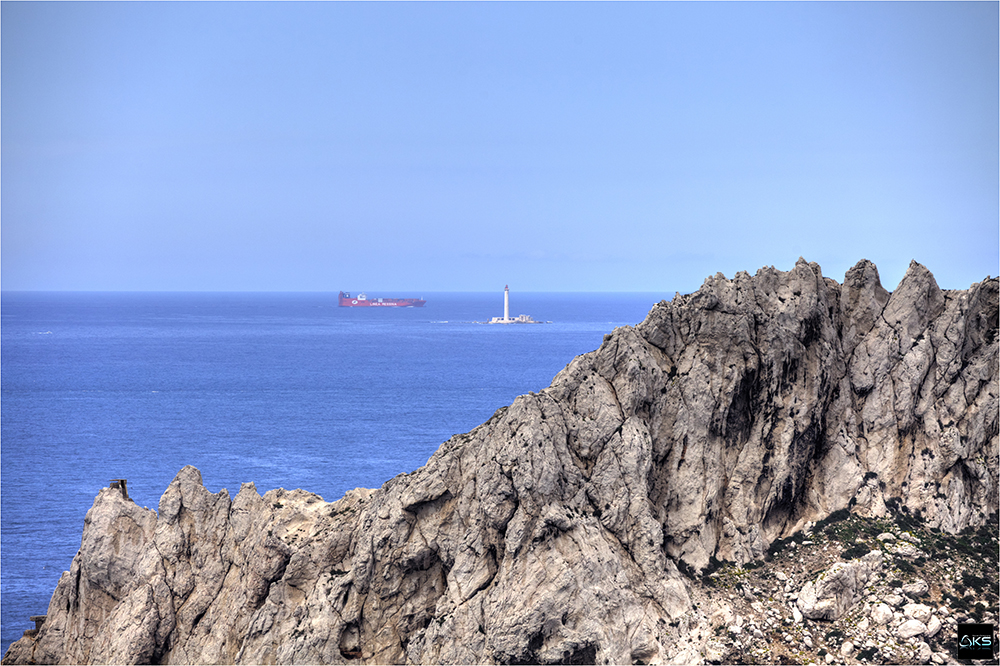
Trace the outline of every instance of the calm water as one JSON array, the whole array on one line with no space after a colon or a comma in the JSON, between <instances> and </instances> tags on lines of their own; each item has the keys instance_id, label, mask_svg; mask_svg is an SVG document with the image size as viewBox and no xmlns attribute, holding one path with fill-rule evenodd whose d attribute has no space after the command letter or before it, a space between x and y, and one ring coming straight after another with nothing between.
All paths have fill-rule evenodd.
<instances>
[{"instance_id":1,"label":"calm water","mask_svg":"<svg viewBox=\"0 0 1000 666\"><path fill-rule=\"evenodd\" d=\"M0 597L3 651L29 627L28 616L45 613L54 586L78 549L85 514L99 489L113 478L127 478L130 496L141 506L156 508L161 494L184 464L198 467L210 492L227 488L234 497L242 482L253 481L261 493L276 487L308 489L332 501L353 487L377 487L399 473L420 468L442 442L481 423L520 394L542 389L575 356L595 349L615 326L637 324L663 294L520 294L511 296L511 315L525 313L552 324L501 326L475 324L502 313L502 294L460 293L422 294L429 301L423 309L338 309L334 294L4 293L0 302L0 389L0 473Z\"/></svg>"}]
</instances>

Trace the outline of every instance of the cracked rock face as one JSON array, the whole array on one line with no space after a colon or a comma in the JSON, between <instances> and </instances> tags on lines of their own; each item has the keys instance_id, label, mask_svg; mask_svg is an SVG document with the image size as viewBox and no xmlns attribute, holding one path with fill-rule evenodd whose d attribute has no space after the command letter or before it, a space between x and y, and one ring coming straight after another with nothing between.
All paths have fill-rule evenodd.
<instances>
[{"instance_id":1,"label":"cracked rock face","mask_svg":"<svg viewBox=\"0 0 1000 666\"><path fill-rule=\"evenodd\" d=\"M477 429L446 441L422 469L394 478L378 490L356 489L332 504L304 491L273 490L262 496L248 483L235 496L208 493L194 467L181 470L154 512L139 508L116 490L102 489L86 518L81 549L55 590L41 631L12 645L4 663L460 663L692 663L705 659L709 620L692 602L691 573L715 559L745 563L763 556L771 542L843 508L871 517L904 508L947 533L982 524L997 510L998 428L998 281L991 278L964 291L941 291L926 268L913 262L896 292L885 291L871 262L862 261L838 284L801 259L789 273L763 268L755 276L711 277L698 292L656 305L640 325L616 329L596 351L576 358L540 393L521 396ZM800 606L842 614L877 563L861 561L827 576Z\"/></svg>"},{"instance_id":2,"label":"cracked rock face","mask_svg":"<svg viewBox=\"0 0 1000 666\"><path fill-rule=\"evenodd\" d=\"M865 586L874 571L878 571L882 564L882 552L874 551L862 558L846 563L838 563L822 574L819 580L808 582L798 594L797 606L804 617L816 620L836 620L845 614L864 593Z\"/></svg>"}]
</instances>

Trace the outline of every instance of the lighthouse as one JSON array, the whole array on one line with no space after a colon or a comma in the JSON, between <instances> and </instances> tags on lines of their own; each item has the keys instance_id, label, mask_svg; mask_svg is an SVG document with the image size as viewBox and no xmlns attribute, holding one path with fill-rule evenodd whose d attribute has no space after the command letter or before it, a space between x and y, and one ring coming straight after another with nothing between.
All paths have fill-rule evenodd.
<instances>
[{"instance_id":1,"label":"lighthouse","mask_svg":"<svg viewBox=\"0 0 1000 666\"><path fill-rule=\"evenodd\" d=\"M487 323L494 324L512 324L535 323L544 323L533 320L531 316L523 314L515 318L510 318L509 301L509 286L505 284L504 295L504 312L503 317L494 317Z\"/></svg>"}]
</instances>

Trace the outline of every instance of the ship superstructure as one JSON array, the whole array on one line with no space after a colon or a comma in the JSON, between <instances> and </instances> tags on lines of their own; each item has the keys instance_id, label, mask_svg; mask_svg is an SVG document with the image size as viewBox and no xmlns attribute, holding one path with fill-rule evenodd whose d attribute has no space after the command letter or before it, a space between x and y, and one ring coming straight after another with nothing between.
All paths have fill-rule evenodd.
<instances>
[{"instance_id":1,"label":"ship superstructure","mask_svg":"<svg viewBox=\"0 0 1000 666\"><path fill-rule=\"evenodd\" d=\"M369 298L366 293L361 292L354 296L347 292L341 291L339 294L338 305L341 307L423 307L427 301L419 298Z\"/></svg>"}]
</instances>

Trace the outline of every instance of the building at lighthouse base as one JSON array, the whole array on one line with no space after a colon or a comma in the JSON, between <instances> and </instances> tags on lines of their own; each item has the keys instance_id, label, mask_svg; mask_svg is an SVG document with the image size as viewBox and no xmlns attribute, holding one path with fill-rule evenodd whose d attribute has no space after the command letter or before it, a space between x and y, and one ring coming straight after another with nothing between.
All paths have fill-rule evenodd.
<instances>
[{"instance_id":1,"label":"building at lighthouse base","mask_svg":"<svg viewBox=\"0 0 1000 666\"><path fill-rule=\"evenodd\" d=\"M504 313L503 317L494 317L487 323L494 324L524 324L545 323L533 319L530 315L522 314L514 318L509 317L509 286L505 285L504 292Z\"/></svg>"},{"instance_id":2,"label":"building at lighthouse base","mask_svg":"<svg viewBox=\"0 0 1000 666\"><path fill-rule=\"evenodd\" d=\"M530 315L522 314L515 317L494 317L490 320L489 324L521 324L542 323L546 322L535 321Z\"/></svg>"}]
</instances>

